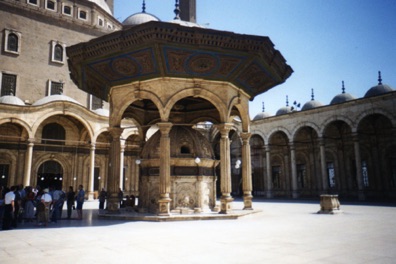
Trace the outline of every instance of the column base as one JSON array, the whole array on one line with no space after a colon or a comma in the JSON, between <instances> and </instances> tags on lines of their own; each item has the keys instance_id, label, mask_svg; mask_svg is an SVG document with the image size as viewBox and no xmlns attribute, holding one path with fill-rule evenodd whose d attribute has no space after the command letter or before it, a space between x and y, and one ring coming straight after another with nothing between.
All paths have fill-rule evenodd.
<instances>
[{"instance_id":1,"label":"column base","mask_svg":"<svg viewBox=\"0 0 396 264\"><path fill-rule=\"evenodd\" d=\"M94 192L89 192L88 195L88 201L93 201L94 199Z\"/></svg>"},{"instance_id":2,"label":"column base","mask_svg":"<svg viewBox=\"0 0 396 264\"><path fill-rule=\"evenodd\" d=\"M244 202L244 206L243 210L253 210L252 205L252 200L253 196L250 194L244 194L243 198Z\"/></svg>"},{"instance_id":3,"label":"column base","mask_svg":"<svg viewBox=\"0 0 396 264\"><path fill-rule=\"evenodd\" d=\"M366 199L366 197L364 191L358 191L358 197L359 201L365 201Z\"/></svg>"},{"instance_id":4,"label":"column base","mask_svg":"<svg viewBox=\"0 0 396 264\"><path fill-rule=\"evenodd\" d=\"M230 196L222 196L220 199L221 205L220 212L218 213L223 214L228 214L232 212L232 203L234 199Z\"/></svg>"},{"instance_id":5,"label":"column base","mask_svg":"<svg viewBox=\"0 0 396 264\"><path fill-rule=\"evenodd\" d=\"M292 191L292 198L295 199L299 198L299 195L298 191Z\"/></svg>"},{"instance_id":6,"label":"column base","mask_svg":"<svg viewBox=\"0 0 396 264\"><path fill-rule=\"evenodd\" d=\"M273 198L273 194L272 191L267 191L266 194L266 198L270 199Z\"/></svg>"},{"instance_id":7,"label":"column base","mask_svg":"<svg viewBox=\"0 0 396 264\"><path fill-rule=\"evenodd\" d=\"M170 205L171 199L168 197L164 197L166 198L160 198L158 201L159 206L158 211L158 216L170 216Z\"/></svg>"},{"instance_id":8,"label":"column base","mask_svg":"<svg viewBox=\"0 0 396 264\"><path fill-rule=\"evenodd\" d=\"M118 197L116 192L115 194L111 195L110 196L107 200L107 208L106 213L109 214L116 214L120 213L119 206L119 202Z\"/></svg>"}]
</instances>

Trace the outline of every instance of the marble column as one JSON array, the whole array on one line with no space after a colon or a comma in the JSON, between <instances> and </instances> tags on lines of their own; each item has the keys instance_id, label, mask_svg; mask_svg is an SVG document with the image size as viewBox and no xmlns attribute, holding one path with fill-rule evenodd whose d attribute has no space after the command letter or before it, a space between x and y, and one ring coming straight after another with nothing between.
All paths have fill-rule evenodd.
<instances>
[{"instance_id":1,"label":"marble column","mask_svg":"<svg viewBox=\"0 0 396 264\"><path fill-rule=\"evenodd\" d=\"M270 151L270 147L269 145L265 145L266 159L266 192L267 190L266 197L269 198L273 198L272 189L272 173L271 166Z\"/></svg>"},{"instance_id":2,"label":"marble column","mask_svg":"<svg viewBox=\"0 0 396 264\"><path fill-rule=\"evenodd\" d=\"M125 176L124 173L124 159L125 145L121 145L120 154L120 171L119 173L120 177L119 182L119 188L120 188L124 191L126 191L126 187L127 186L123 186L123 180ZM126 181L125 184L126 185Z\"/></svg>"},{"instance_id":3,"label":"marble column","mask_svg":"<svg viewBox=\"0 0 396 264\"><path fill-rule=\"evenodd\" d=\"M322 184L322 191L323 193L327 193L328 191L328 181L326 163L325 148L324 139L322 138L319 139L320 151L321 166Z\"/></svg>"},{"instance_id":4,"label":"marble column","mask_svg":"<svg viewBox=\"0 0 396 264\"><path fill-rule=\"evenodd\" d=\"M220 185L220 190L222 194L220 200L221 204L220 213L225 214L232 212L232 203L233 199L231 196L232 187L231 182L231 170L230 151L230 147L229 132L234 124L225 123L217 126L221 134L220 145L220 178L221 176Z\"/></svg>"},{"instance_id":5,"label":"marble column","mask_svg":"<svg viewBox=\"0 0 396 264\"><path fill-rule=\"evenodd\" d=\"M252 183L251 162L251 155L250 142L249 142L251 135L251 133L242 132L240 135L242 139L242 186L243 190L244 210L253 210L252 205Z\"/></svg>"},{"instance_id":6,"label":"marble column","mask_svg":"<svg viewBox=\"0 0 396 264\"><path fill-rule=\"evenodd\" d=\"M118 197L120 173L120 158L121 144L120 140L123 129L119 127L113 127L108 130L111 136L109 155L108 173L107 182L107 186L108 198L107 202L108 208L107 206L108 213L119 213L119 202Z\"/></svg>"},{"instance_id":7,"label":"marble column","mask_svg":"<svg viewBox=\"0 0 396 264\"><path fill-rule=\"evenodd\" d=\"M171 203L170 192L171 185L170 176L170 140L169 133L172 127L172 123L166 122L161 122L157 124L161 133L160 144L160 177L159 192L160 196L158 201L159 205L158 215L166 216L170 215L170 201Z\"/></svg>"},{"instance_id":8,"label":"marble column","mask_svg":"<svg viewBox=\"0 0 396 264\"><path fill-rule=\"evenodd\" d=\"M34 143L34 139L29 139L28 141L26 154L25 155L25 161L24 172L23 185L26 186L30 186L31 184L31 172L32 160Z\"/></svg>"},{"instance_id":9,"label":"marble column","mask_svg":"<svg viewBox=\"0 0 396 264\"><path fill-rule=\"evenodd\" d=\"M96 148L94 143L92 143L90 147L90 162L89 173L88 192L88 200L93 200L94 198L94 175L95 157L95 148Z\"/></svg>"},{"instance_id":10,"label":"marble column","mask_svg":"<svg viewBox=\"0 0 396 264\"><path fill-rule=\"evenodd\" d=\"M296 163L295 150L295 146L293 142L291 142L289 143L290 149L290 158L292 181L292 196L294 199L298 198L298 193L297 174Z\"/></svg>"},{"instance_id":11,"label":"marble column","mask_svg":"<svg viewBox=\"0 0 396 264\"><path fill-rule=\"evenodd\" d=\"M358 199L361 200L365 200L364 188L362 172L362 167L360 151L360 146L358 138L358 135L354 134L356 135L353 135L354 148L355 156L356 176L357 177L358 193Z\"/></svg>"}]
</instances>

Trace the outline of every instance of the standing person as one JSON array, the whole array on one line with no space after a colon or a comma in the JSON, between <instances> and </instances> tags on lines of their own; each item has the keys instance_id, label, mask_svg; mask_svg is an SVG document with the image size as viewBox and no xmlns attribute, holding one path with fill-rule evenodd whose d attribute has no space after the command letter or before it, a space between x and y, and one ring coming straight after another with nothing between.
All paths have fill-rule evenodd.
<instances>
[{"instance_id":1,"label":"standing person","mask_svg":"<svg viewBox=\"0 0 396 264\"><path fill-rule=\"evenodd\" d=\"M72 209L74 207L75 199L75 193L72 186L69 186L69 191L67 193L67 219L71 219Z\"/></svg>"},{"instance_id":2,"label":"standing person","mask_svg":"<svg viewBox=\"0 0 396 264\"><path fill-rule=\"evenodd\" d=\"M78 220L82 220L82 209L85 197L85 192L83 188L83 185L79 185L79 190L76 197L77 205Z\"/></svg>"},{"instance_id":3,"label":"standing person","mask_svg":"<svg viewBox=\"0 0 396 264\"><path fill-rule=\"evenodd\" d=\"M123 190L122 192L121 188L119 188L118 196L120 208L124 207L123 206Z\"/></svg>"},{"instance_id":4,"label":"standing person","mask_svg":"<svg viewBox=\"0 0 396 264\"><path fill-rule=\"evenodd\" d=\"M103 210L104 209L104 205L107 197L107 193L103 187L99 195L99 209Z\"/></svg>"},{"instance_id":5,"label":"standing person","mask_svg":"<svg viewBox=\"0 0 396 264\"><path fill-rule=\"evenodd\" d=\"M15 228L16 228L20 218L20 214L22 213L21 207L22 201L19 188L19 185L15 186L14 187L14 214L12 222L12 226Z\"/></svg>"},{"instance_id":6,"label":"standing person","mask_svg":"<svg viewBox=\"0 0 396 264\"><path fill-rule=\"evenodd\" d=\"M13 216L15 209L15 186L12 186L11 189L6 188L5 190L6 192L4 200L4 213L3 217L2 230L9 230L12 228L11 227Z\"/></svg>"},{"instance_id":7,"label":"standing person","mask_svg":"<svg viewBox=\"0 0 396 264\"><path fill-rule=\"evenodd\" d=\"M33 222L34 214L34 204L35 194L32 190L32 187L28 186L26 190L25 207L25 215L26 221L31 222Z\"/></svg>"},{"instance_id":8,"label":"standing person","mask_svg":"<svg viewBox=\"0 0 396 264\"><path fill-rule=\"evenodd\" d=\"M51 222L57 223L57 220L60 219L61 211L63 206L64 198L63 192L61 189L61 187L57 186L53 193L52 198L53 199L52 204L53 204L52 209L53 209L52 211Z\"/></svg>"},{"instance_id":9,"label":"standing person","mask_svg":"<svg viewBox=\"0 0 396 264\"><path fill-rule=\"evenodd\" d=\"M49 214L50 206L52 202L52 198L50 194L49 195L49 190L47 187L45 190L44 188L44 193L41 197L41 203L43 203L45 208L44 213L44 219L43 223L45 227L46 226L49 220Z\"/></svg>"}]
</instances>

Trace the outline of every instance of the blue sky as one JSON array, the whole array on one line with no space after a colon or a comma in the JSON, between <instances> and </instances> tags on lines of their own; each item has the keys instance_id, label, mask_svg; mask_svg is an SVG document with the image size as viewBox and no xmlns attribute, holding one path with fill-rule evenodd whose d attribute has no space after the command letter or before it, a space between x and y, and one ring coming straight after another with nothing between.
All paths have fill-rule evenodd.
<instances>
[{"instance_id":1,"label":"blue sky","mask_svg":"<svg viewBox=\"0 0 396 264\"><path fill-rule=\"evenodd\" d=\"M210 0L197 0L197 23L201 24L213 29L230 31L235 33L268 36L287 61L294 71L291 77L283 84L279 85L267 92L257 96L250 104L249 108L251 119L262 110L262 102L264 102L266 111L274 115L278 109L286 105L286 94L291 106L295 100L302 105L311 99L311 89L314 89L315 99L326 105L330 103L333 97L340 93L342 88L341 81L345 82L346 92L357 98L363 97L367 90L378 83L378 70L382 73L383 84L387 84L396 90L396 0ZM146 12L155 15L165 22L174 19L174 0L146 0ZM115 17L122 22L127 16L142 11L142 0L115 0Z\"/></svg>"}]
</instances>

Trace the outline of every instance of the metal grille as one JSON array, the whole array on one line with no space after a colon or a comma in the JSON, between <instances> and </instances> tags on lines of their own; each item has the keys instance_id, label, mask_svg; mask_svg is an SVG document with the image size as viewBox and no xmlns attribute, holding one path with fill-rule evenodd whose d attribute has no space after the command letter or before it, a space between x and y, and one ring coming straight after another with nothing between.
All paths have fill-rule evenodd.
<instances>
[{"instance_id":1,"label":"metal grille","mask_svg":"<svg viewBox=\"0 0 396 264\"><path fill-rule=\"evenodd\" d=\"M2 75L1 92L1 96L8 95L15 95L16 85L16 75L6 74L3 73Z\"/></svg>"}]
</instances>

